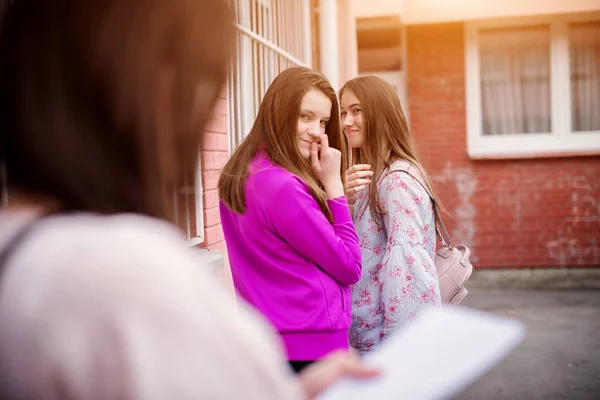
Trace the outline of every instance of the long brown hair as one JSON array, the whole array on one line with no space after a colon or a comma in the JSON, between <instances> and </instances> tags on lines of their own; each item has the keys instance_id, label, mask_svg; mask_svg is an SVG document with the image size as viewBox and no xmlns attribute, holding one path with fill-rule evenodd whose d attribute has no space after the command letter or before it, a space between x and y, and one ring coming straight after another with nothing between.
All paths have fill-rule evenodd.
<instances>
[{"instance_id":1,"label":"long brown hair","mask_svg":"<svg viewBox=\"0 0 600 400\"><path fill-rule=\"evenodd\" d=\"M276 77L268 89L261 104L254 124L248 135L237 148L221 172L218 186L220 198L228 208L241 215L246 211L245 184L248 177L250 163L259 150L263 150L271 161L303 179L309 187L311 193L328 219L332 221L331 212L327 204L327 195L314 174L309 161L303 158L299 150L296 133L302 98L310 89L317 89L324 93L332 102L331 118L326 128L330 146L342 151L342 167L339 173L342 179L347 166L347 146L341 130L338 99L334 90L324 75L304 67L293 67L285 70Z\"/></svg>"},{"instance_id":2,"label":"long brown hair","mask_svg":"<svg viewBox=\"0 0 600 400\"><path fill-rule=\"evenodd\" d=\"M192 176L197 161L203 129L210 116L214 104L224 85L233 36L232 19L225 0L112 0L92 1L70 0L28 0L11 2L1 26L0 52L0 160L4 160L9 188L56 199L68 210L83 210L101 213L136 212L162 218L168 218L168 196L186 174Z\"/></svg>"},{"instance_id":3,"label":"long brown hair","mask_svg":"<svg viewBox=\"0 0 600 400\"><path fill-rule=\"evenodd\" d=\"M430 193L432 193L439 210L445 212L442 204L427 173L420 162L416 145L410 131L398 96L394 88L388 83L380 78L372 76L353 78L345 84L339 92L340 99L347 90L355 95L359 101L362 114L362 129L365 134L365 143L363 147L352 149L352 163L367 164L372 166L374 174L374 181L378 182L383 172L396 161L403 160L415 167L420 173ZM371 184L369 191L369 199L368 204L375 222L381 227L383 223L381 216L382 211L377 200L377 185Z\"/></svg>"}]
</instances>

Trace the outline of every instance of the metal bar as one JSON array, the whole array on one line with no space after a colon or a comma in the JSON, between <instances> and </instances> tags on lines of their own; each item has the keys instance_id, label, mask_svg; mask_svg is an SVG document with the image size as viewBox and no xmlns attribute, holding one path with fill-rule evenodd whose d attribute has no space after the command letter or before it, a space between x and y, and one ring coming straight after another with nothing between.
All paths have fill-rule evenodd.
<instances>
[{"instance_id":1,"label":"metal bar","mask_svg":"<svg viewBox=\"0 0 600 400\"><path fill-rule=\"evenodd\" d=\"M277 14L276 18L277 22L277 31L278 37L277 42L277 46L283 48L284 39L284 25L283 10L285 6L279 2L277 2L278 6L277 7ZM279 72L283 70L283 63L279 54L275 54L277 62L277 71Z\"/></svg>"},{"instance_id":2,"label":"metal bar","mask_svg":"<svg viewBox=\"0 0 600 400\"><path fill-rule=\"evenodd\" d=\"M336 0L320 0L319 5L320 49L321 69L323 73L329 80L335 90L339 89L339 82L338 37L337 14L337 7Z\"/></svg>"},{"instance_id":3,"label":"metal bar","mask_svg":"<svg viewBox=\"0 0 600 400\"><path fill-rule=\"evenodd\" d=\"M231 131L230 148L232 152L244 138L250 129L265 92L272 81L283 69L296 65L310 67L303 60L306 52L310 57L309 49L312 52L312 45L304 42L310 38L310 31L306 36L304 29L310 30L310 0L233 0L238 10L238 18L235 26L239 36L238 56L231 69L228 95L230 99L230 127Z\"/></svg>"},{"instance_id":4,"label":"metal bar","mask_svg":"<svg viewBox=\"0 0 600 400\"><path fill-rule=\"evenodd\" d=\"M303 33L303 39L304 41L303 46L303 58L306 63L310 66L312 66L312 42L311 19L311 13L310 0L302 0L303 12L303 27L302 25Z\"/></svg>"},{"instance_id":5,"label":"metal bar","mask_svg":"<svg viewBox=\"0 0 600 400\"><path fill-rule=\"evenodd\" d=\"M191 217L189 193L189 183L187 173L184 174L184 179L185 184L183 193L182 193L185 200L185 228L188 240L191 238ZM201 209L200 212L204 212ZM195 211L198 212L198 210Z\"/></svg>"},{"instance_id":6,"label":"metal bar","mask_svg":"<svg viewBox=\"0 0 600 400\"><path fill-rule=\"evenodd\" d=\"M284 49L291 55L295 56L293 52L293 15L291 9L290 2L289 0L285 2L284 17L283 22L286 29L284 33L285 34Z\"/></svg>"},{"instance_id":7,"label":"metal bar","mask_svg":"<svg viewBox=\"0 0 600 400\"><path fill-rule=\"evenodd\" d=\"M267 71L268 63L268 52L264 47L260 46L261 77L260 77L262 85L261 88L261 93L266 91L268 83ZM271 39L268 34L268 28L266 20L267 5L262 1L258 6L258 13L260 24L260 34L268 40L272 40Z\"/></svg>"},{"instance_id":8,"label":"metal bar","mask_svg":"<svg viewBox=\"0 0 600 400\"><path fill-rule=\"evenodd\" d=\"M174 219L176 223L177 226L179 226L179 222L178 203L178 192L176 188L174 191L173 189L173 197L174 215Z\"/></svg>"},{"instance_id":9,"label":"metal bar","mask_svg":"<svg viewBox=\"0 0 600 400\"><path fill-rule=\"evenodd\" d=\"M252 82L253 88L252 92L253 98L253 109L258 110L260 102L258 95L261 91L260 73L259 69L260 65L259 61L259 44L257 41L251 40L252 54L252 67L250 72L252 76ZM250 31L260 37L262 37L257 31L257 0L250 0L250 14L251 18Z\"/></svg>"},{"instance_id":10,"label":"metal bar","mask_svg":"<svg viewBox=\"0 0 600 400\"><path fill-rule=\"evenodd\" d=\"M292 0L290 4L292 8L292 13L296 16L293 20L293 40L294 38L293 46L293 54L301 59L301 51L299 51L301 46L301 32L302 20L301 22L302 13L298 13L298 0Z\"/></svg>"},{"instance_id":11,"label":"metal bar","mask_svg":"<svg viewBox=\"0 0 600 400\"><path fill-rule=\"evenodd\" d=\"M269 0L268 6L266 10L267 11L268 31L268 39L274 42L276 41L275 30L275 20L274 16L275 10L275 4L277 2L273 0ZM267 77L267 85L270 85L275 76L275 57L277 56L270 51L268 51L268 68L266 69Z\"/></svg>"},{"instance_id":12,"label":"metal bar","mask_svg":"<svg viewBox=\"0 0 600 400\"><path fill-rule=\"evenodd\" d=\"M287 60L296 65L300 66L304 66L309 67L305 63L300 60L289 53L285 51L271 42L272 41L267 40L248 29L237 23L233 25L242 33L250 38L254 41L268 48Z\"/></svg>"},{"instance_id":13,"label":"metal bar","mask_svg":"<svg viewBox=\"0 0 600 400\"><path fill-rule=\"evenodd\" d=\"M195 237L204 238L204 216L203 193L203 189L201 167L201 152L198 158L195 176L195 210L196 228Z\"/></svg>"}]
</instances>

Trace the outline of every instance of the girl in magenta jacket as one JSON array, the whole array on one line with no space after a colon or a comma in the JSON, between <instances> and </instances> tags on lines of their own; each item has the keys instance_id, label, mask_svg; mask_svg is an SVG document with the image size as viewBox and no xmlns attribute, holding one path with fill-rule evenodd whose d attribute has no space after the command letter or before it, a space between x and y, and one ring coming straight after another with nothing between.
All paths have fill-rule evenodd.
<instances>
[{"instance_id":1,"label":"girl in magenta jacket","mask_svg":"<svg viewBox=\"0 0 600 400\"><path fill-rule=\"evenodd\" d=\"M219 181L220 211L234 283L238 295L262 312L277 329L284 343L290 363L296 371L335 350L348 350L348 331L351 324L351 285L359 281L361 274L361 256L359 243L345 197L342 177L347 165L346 148L340 126L339 107L335 92L324 76L307 68L296 67L285 70L275 79L265 95L254 124L248 136L239 146L223 170Z\"/></svg>"}]
</instances>

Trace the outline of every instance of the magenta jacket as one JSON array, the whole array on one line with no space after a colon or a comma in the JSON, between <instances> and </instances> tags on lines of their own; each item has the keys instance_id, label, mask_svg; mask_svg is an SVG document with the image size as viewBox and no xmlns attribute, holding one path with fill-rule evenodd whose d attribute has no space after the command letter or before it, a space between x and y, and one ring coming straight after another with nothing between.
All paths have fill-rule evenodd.
<instances>
[{"instance_id":1,"label":"magenta jacket","mask_svg":"<svg viewBox=\"0 0 600 400\"><path fill-rule=\"evenodd\" d=\"M361 253L358 239L345 198L330 199L328 203L333 215L333 224L329 222L311 195L304 181L283 168L272 163L263 153L259 153L252 162L245 190L247 211L242 215L237 215L220 202L220 212L235 287L238 294L265 315L278 330L284 342L289 360L316 360L336 349L348 349L348 331L351 324L352 303L350 286L361 278Z\"/></svg>"}]
</instances>

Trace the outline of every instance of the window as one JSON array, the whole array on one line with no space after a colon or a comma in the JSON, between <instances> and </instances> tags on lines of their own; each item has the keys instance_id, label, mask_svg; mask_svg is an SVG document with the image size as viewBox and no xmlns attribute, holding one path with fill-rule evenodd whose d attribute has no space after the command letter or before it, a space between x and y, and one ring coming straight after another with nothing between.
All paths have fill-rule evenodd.
<instances>
[{"instance_id":1,"label":"window","mask_svg":"<svg viewBox=\"0 0 600 400\"><path fill-rule=\"evenodd\" d=\"M388 16L384 17L378 17L356 18L356 25L357 46L358 54L358 76L376 76L388 82L396 89L405 115L408 119L406 72L406 27L402 25L399 16Z\"/></svg>"},{"instance_id":2,"label":"window","mask_svg":"<svg viewBox=\"0 0 600 400\"><path fill-rule=\"evenodd\" d=\"M600 14L544 17L505 21L491 21L467 23L465 60L466 70L467 124L468 154L474 158L490 158L519 157L600 152Z\"/></svg>"},{"instance_id":3,"label":"window","mask_svg":"<svg viewBox=\"0 0 600 400\"><path fill-rule=\"evenodd\" d=\"M202 176L200 167L201 163L199 158L195 176L191 177L183 177L181 184L173 193L172 204L172 219L187 236L188 241L190 245L196 245L204 242L204 221Z\"/></svg>"},{"instance_id":4,"label":"window","mask_svg":"<svg viewBox=\"0 0 600 400\"><path fill-rule=\"evenodd\" d=\"M600 19L599 21L569 24L568 33L568 38L570 51L569 56L571 95L572 130L575 132L600 131Z\"/></svg>"},{"instance_id":5,"label":"window","mask_svg":"<svg viewBox=\"0 0 600 400\"><path fill-rule=\"evenodd\" d=\"M228 82L229 126L230 150L232 152L248 133L251 128L263 97L273 79L284 69L294 66L311 64L310 0L230 0L231 8L235 11L238 36L237 60L232 66Z\"/></svg>"}]
</instances>

